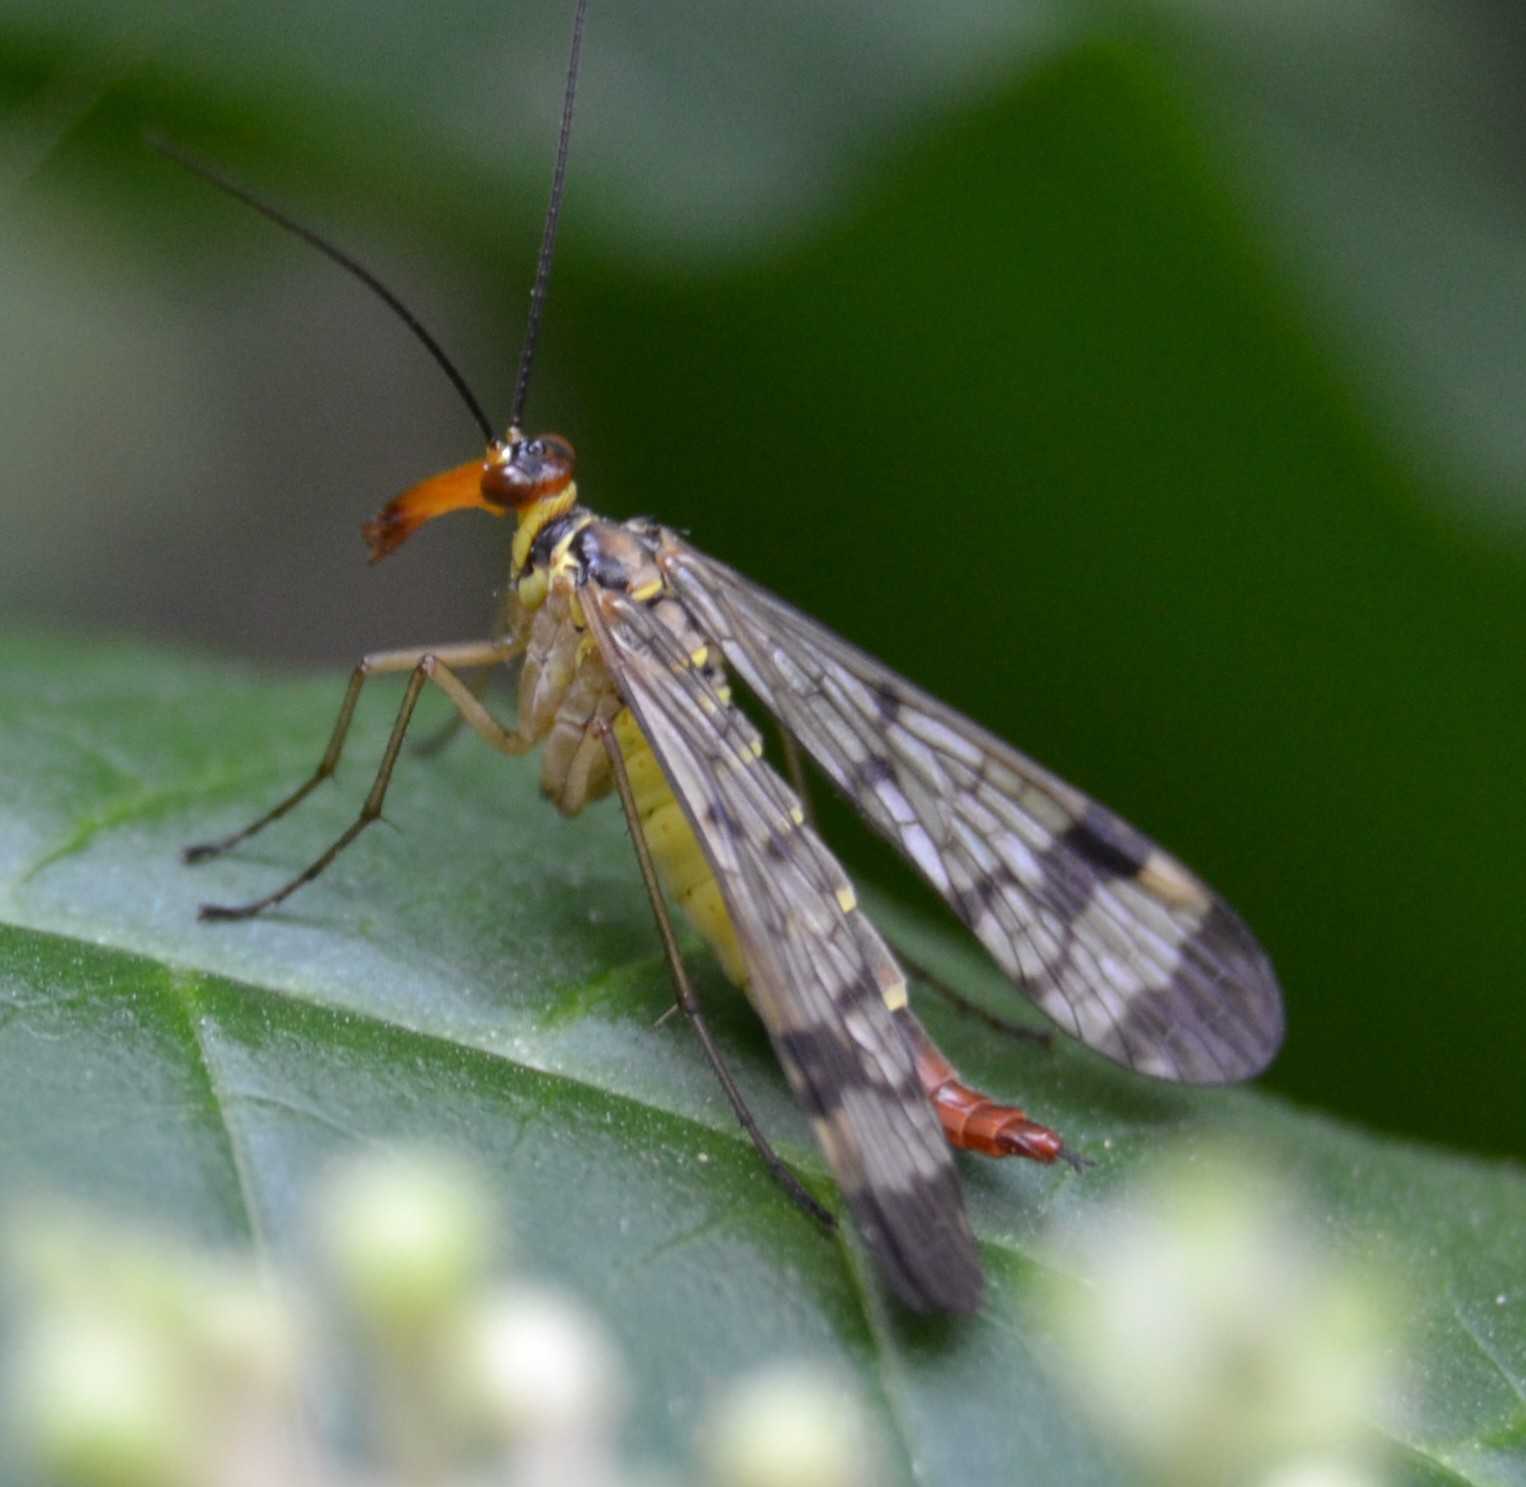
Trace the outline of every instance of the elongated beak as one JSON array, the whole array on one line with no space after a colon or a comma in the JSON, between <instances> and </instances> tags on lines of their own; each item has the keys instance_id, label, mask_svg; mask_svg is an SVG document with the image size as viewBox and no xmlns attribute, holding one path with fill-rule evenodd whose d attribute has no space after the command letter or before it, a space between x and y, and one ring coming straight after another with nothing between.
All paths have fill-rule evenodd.
<instances>
[{"instance_id":1,"label":"elongated beak","mask_svg":"<svg viewBox=\"0 0 1526 1487\"><path fill-rule=\"evenodd\" d=\"M470 507L480 508L498 516L506 515L506 507L487 501L482 494L482 480L486 462L480 457L426 479L393 499L375 517L363 524L362 534L370 550L370 562L377 562L397 549L421 526L452 511Z\"/></svg>"}]
</instances>

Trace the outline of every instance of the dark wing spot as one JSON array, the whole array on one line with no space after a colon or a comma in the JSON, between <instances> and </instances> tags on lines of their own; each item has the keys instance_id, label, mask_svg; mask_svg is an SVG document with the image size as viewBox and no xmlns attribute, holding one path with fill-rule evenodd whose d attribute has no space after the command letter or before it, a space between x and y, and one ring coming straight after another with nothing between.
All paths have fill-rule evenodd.
<instances>
[{"instance_id":1,"label":"dark wing spot","mask_svg":"<svg viewBox=\"0 0 1526 1487\"><path fill-rule=\"evenodd\" d=\"M992 906L1002 897L1003 885L1011 881L1011 874L1003 869L998 872L980 874L968 889L955 890L952 896L954 907L965 923L973 926L980 917L983 910Z\"/></svg>"},{"instance_id":2,"label":"dark wing spot","mask_svg":"<svg viewBox=\"0 0 1526 1487\"><path fill-rule=\"evenodd\" d=\"M967 925L973 926L979 918L982 910L982 904L979 894L973 890L955 889L950 896L951 902L959 918Z\"/></svg>"},{"instance_id":3,"label":"dark wing spot","mask_svg":"<svg viewBox=\"0 0 1526 1487\"><path fill-rule=\"evenodd\" d=\"M958 1194L957 1181L952 1168L929 1183L918 1183L908 1190L845 1193L858 1225L890 1285L904 1303L917 1312L972 1314L980 1309L984 1280L977 1250Z\"/></svg>"},{"instance_id":4,"label":"dark wing spot","mask_svg":"<svg viewBox=\"0 0 1526 1487\"><path fill-rule=\"evenodd\" d=\"M1281 1000L1269 961L1240 919L1217 900L1203 922L1182 944L1180 962L1163 983L1146 987L1130 998L1116 1029L1119 1048L1132 1063L1135 1052L1165 1052L1176 1066L1172 1077L1191 1084L1218 1084L1240 1080L1260 1072L1274 1055L1284 1033Z\"/></svg>"},{"instance_id":5,"label":"dark wing spot","mask_svg":"<svg viewBox=\"0 0 1526 1487\"><path fill-rule=\"evenodd\" d=\"M898 719L902 705L900 699L895 692L883 683L877 682L870 686L880 722L887 724L893 723Z\"/></svg>"},{"instance_id":6,"label":"dark wing spot","mask_svg":"<svg viewBox=\"0 0 1526 1487\"><path fill-rule=\"evenodd\" d=\"M1094 803L1088 806L1086 814L1058 839L1058 845L1088 864L1100 874L1115 877L1133 877L1140 871L1155 850L1154 844L1117 816Z\"/></svg>"},{"instance_id":7,"label":"dark wing spot","mask_svg":"<svg viewBox=\"0 0 1526 1487\"><path fill-rule=\"evenodd\" d=\"M703 818L708 825L736 839L742 838L743 829L739 820L720 800L712 798L707 802L702 813Z\"/></svg>"},{"instance_id":8,"label":"dark wing spot","mask_svg":"<svg viewBox=\"0 0 1526 1487\"><path fill-rule=\"evenodd\" d=\"M1235 1042L1241 1058L1234 1077L1248 1077L1266 1066L1279 1048L1285 1031L1281 997L1270 960L1242 919L1220 900L1215 900L1206 918L1181 946L1184 967L1220 990L1221 999L1216 1022L1226 1040Z\"/></svg>"},{"instance_id":9,"label":"dark wing spot","mask_svg":"<svg viewBox=\"0 0 1526 1487\"><path fill-rule=\"evenodd\" d=\"M791 833L782 830L772 832L764 839L764 852L767 857L776 862L781 862L787 860L789 853L787 838Z\"/></svg>"},{"instance_id":10,"label":"dark wing spot","mask_svg":"<svg viewBox=\"0 0 1526 1487\"><path fill-rule=\"evenodd\" d=\"M854 771L856 783L866 790L872 790L880 784L893 779L895 775L894 767L889 760L881 756L869 755L859 762Z\"/></svg>"},{"instance_id":11,"label":"dark wing spot","mask_svg":"<svg viewBox=\"0 0 1526 1487\"><path fill-rule=\"evenodd\" d=\"M822 1028L801 1027L781 1032L773 1038L781 1061L799 1101L810 1115L826 1116L838 1106L843 1089L861 1077L857 1068L844 1054L840 1041L833 1033Z\"/></svg>"}]
</instances>

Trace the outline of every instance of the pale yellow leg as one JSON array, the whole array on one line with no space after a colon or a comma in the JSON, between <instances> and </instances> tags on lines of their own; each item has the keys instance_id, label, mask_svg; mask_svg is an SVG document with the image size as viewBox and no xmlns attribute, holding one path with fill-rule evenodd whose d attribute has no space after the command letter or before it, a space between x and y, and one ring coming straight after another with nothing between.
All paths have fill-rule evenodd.
<instances>
[{"instance_id":1,"label":"pale yellow leg","mask_svg":"<svg viewBox=\"0 0 1526 1487\"><path fill-rule=\"evenodd\" d=\"M425 758L433 757L443 752L465 729L465 720L456 710L431 734L410 746L410 752L414 757ZM491 667L474 668L475 672L467 684L473 696L480 700L484 699L497 672Z\"/></svg>"},{"instance_id":2,"label":"pale yellow leg","mask_svg":"<svg viewBox=\"0 0 1526 1487\"><path fill-rule=\"evenodd\" d=\"M341 755L361 689L369 676L407 670L412 672L377 773L357 820L308 868L273 893L240 906L201 905L202 919L246 918L278 903L320 874L365 827L378 818L396 760L423 686L430 681L441 687L473 728L495 747L506 753L525 753L534 743L497 723L450 667L485 667L511 658L517 648L512 642L462 642L436 647L372 653L354 667L328 746L317 768L307 781L248 826L220 840L185 848L183 856L187 862L201 862L228 850L294 809L320 782L332 776Z\"/></svg>"},{"instance_id":3,"label":"pale yellow leg","mask_svg":"<svg viewBox=\"0 0 1526 1487\"><path fill-rule=\"evenodd\" d=\"M418 663L428 679L434 682L452 702L463 721L493 748L512 757L524 754L535 746L535 742L515 729L507 729L495 719L478 696L451 668L451 658L437 650L422 657Z\"/></svg>"}]
</instances>

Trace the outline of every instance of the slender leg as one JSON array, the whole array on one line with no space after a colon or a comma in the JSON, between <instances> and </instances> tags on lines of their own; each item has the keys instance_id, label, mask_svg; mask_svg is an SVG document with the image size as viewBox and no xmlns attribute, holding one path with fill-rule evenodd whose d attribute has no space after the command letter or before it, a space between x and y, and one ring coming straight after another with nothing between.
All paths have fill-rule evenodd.
<instances>
[{"instance_id":1,"label":"slender leg","mask_svg":"<svg viewBox=\"0 0 1526 1487\"><path fill-rule=\"evenodd\" d=\"M756 1148L771 1176L800 1208L830 1233L836 1227L835 1218L807 1191L774 1150L751 1113L719 1051L686 974L649 847L643 834L639 813L619 746L608 724L595 724L609 757L616 787L626 814L628 826L675 987L677 1005L689 1019L739 1121Z\"/></svg>"},{"instance_id":2,"label":"slender leg","mask_svg":"<svg viewBox=\"0 0 1526 1487\"><path fill-rule=\"evenodd\" d=\"M332 776L337 767L363 685L370 676L413 669L427 656L435 655L449 664L463 667L488 666L513 656L514 646L499 642L469 642L435 647L372 653L363 658L353 669L325 754L309 779L248 826L215 841L187 846L182 851L182 860L194 864L213 858L237 846L295 808L314 788Z\"/></svg>"},{"instance_id":3,"label":"slender leg","mask_svg":"<svg viewBox=\"0 0 1526 1487\"><path fill-rule=\"evenodd\" d=\"M406 733L424 685L432 681L451 698L470 726L501 752L512 755L527 752L535 742L497 723L437 653L425 653L416 660L375 779L356 820L311 865L275 891L249 903L233 906L202 904L198 916L206 921L248 918L276 905L321 874L362 831L381 816L382 807ZM238 840L293 807L323 775L325 765L330 773L353 711L355 697L366 676L364 661L356 670L331 744L318 775L250 828L231 840ZM400 652L391 656L419 655ZM371 669L394 669L383 665Z\"/></svg>"},{"instance_id":4,"label":"slender leg","mask_svg":"<svg viewBox=\"0 0 1526 1487\"><path fill-rule=\"evenodd\" d=\"M947 1140L955 1147L993 1157L1022 1156L1046 1164L1060 1158L1079 1170L1086 1161L1068 1149L1057 1132L1030 1119L1019 1107L1000 1104L966 1084L909 1008L903 1006L894 1014L914 1057L920 1083L939 1116Z\"/></svg>"},{"instance_id":5,"label":"slender leg","mask_svg":"<svg viewBox=\"0 0 1526 1487\"><path fill-rule=\"evenodd\" d=\"M410 753L417 758L433 757L443 752L461 733L465 725L465 719L457 712L448 718L433 732L420 741L410 746ZM484 698L495 675L494 670L485 668L477 671L468 684L471 693L480 701Z\"/></svg>"},{"instance_id":6,"label":"slender leg","mask_svg":"<svg viewBox=\"0 0 1526 1487\"><path fill-rule=\"evenodd\" d=\"M954 989L887 935L886 940L901 967L942 997L963 1014L973 1017L1006 1036L1048 1047L1052 1044L1053 1036L1049 1030L1029 1027L1006 1019L973 1001ZM800 802L808 825L815 829L815 821L799 746L793 735L781 726L780 735L786 772L790 785Z\"/></svg>"},{"instance_id":7,"label":"slender leg","mask_svg":"<svg viewBox=\"0 0 1526 1487\"><path fill-rule=\"evenodd\" d=\"M446 721L434 732L414 746L411 751L415 757L431 757L443 751L459 734L465 721L458 713ZM512 587L505 587L495 607L491 624L494 634L501 637L507 635L512 625L516 602ZM484 697L496 673L491 667L491 663L483 663L484 667L471 683L471 690L479 700ZM470 669L471 663L447 657L451 664L460 669Z\"/></svg>"}]
</instances>

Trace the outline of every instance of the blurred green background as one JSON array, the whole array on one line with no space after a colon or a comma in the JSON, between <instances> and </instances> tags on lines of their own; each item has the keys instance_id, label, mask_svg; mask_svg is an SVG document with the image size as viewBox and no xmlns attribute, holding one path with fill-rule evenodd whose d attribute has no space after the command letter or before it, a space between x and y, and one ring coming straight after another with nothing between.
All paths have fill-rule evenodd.
<instances>
[{"instance_id":1,"label":"blurred green background","mask_svg":"<svg viewBox=\"0 0 1526 1487\"><path fill-rule=\"evenodd\" d=\"M1382 1128L1484 1151L1526 1152L1522 1022L1526 809L1526 181L1521 166L1526 26L1505 4L1015 3L595 3L560 253L528 420L578 442L584 498L612 515L657 513L1074 780L1180 853L1238 905L1272 951L1287 988L1291 1036L1268 1086ZM129 633L336 674L364 649L479 634L502 575L504 530L475 515L438 525L380 570L366 568L356 526L403 485L477 453L478 435L446 385L393 319L333 266L141 149L150 122L276 197L378 268L451 348L495 416L507 405L549 170L570 6L493 3L184 7L7 0L0 12L1 612L7 625ZM898 892L910 882L838 812L827 823L846 855Z\"/></svg>"}]
</instances>

